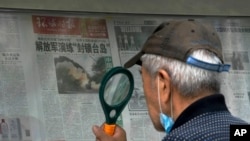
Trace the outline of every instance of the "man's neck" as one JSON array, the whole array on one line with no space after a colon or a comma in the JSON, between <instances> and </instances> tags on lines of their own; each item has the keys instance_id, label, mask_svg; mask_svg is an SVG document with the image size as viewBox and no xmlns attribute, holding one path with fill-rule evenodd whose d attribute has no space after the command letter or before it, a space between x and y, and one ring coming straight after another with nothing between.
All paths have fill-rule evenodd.
<instances>
[{"instance_id":1,"label":"man's neck","mask_svg":"<svg viewBox=\"0 0 250 141\"><path fill-rule=\"evenodd\" d=\"M202 92L198 92L195 94L191 96L184 96L182 95L178 92L176 92L172 94L173 98L173 110L172 108L173 112L173 117L175 121L183 111L189 106L196 101L202 98L210 95L214 93L215 92L208 91L204 91Z\"/></svg>"}]
</instances>

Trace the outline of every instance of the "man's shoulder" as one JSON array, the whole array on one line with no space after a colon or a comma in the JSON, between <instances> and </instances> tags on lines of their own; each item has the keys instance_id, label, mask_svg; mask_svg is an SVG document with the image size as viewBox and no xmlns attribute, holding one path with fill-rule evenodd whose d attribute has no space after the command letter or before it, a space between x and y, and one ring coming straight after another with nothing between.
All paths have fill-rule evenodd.
<instances>
[{"instance_id":1,"label":"man's shoulder","mask_svg":"<svg viewBox=\"0 0 250 141\"><path fill-rule=\"evenodd\" d=\"M220 139L225 140L229 139L230 131L230 125L233 124L247 124L246 122L230 114L230 112L226 111L222 111L218 112L209 112L205 113L193 118L182 125L172 130L163 140L164 141L176 139L177 140L204 140L204 137L211 138L211 140L216 139Z\"/></svg>"}]
</instances>

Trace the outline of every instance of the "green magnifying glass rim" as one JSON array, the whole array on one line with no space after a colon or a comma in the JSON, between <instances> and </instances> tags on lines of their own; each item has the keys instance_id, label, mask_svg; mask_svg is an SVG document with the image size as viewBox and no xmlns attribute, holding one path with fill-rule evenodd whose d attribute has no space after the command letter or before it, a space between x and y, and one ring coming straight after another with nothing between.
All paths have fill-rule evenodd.
<instances>
[{"instance_id":1,"label":"green magnifying glass rim","mask_svg":"<svg viewBox=\"0 0 250 141\"><path fill-rule=\"evenodd\" d=\"M103 110L105 115L106 121L106 123L111 124L115 124L118 118L125 107L130 99L132 95L134 87L134 81L133 76L131 72L125 68L118 66L119 67L115 67L108 71L104 76L101 82L101 84L99 90L99 99ZM119 103L114 105L110 105L105 101L104 96L105 88L107 83L110 79L111 78L117 74L123 74L127 76L130 84L130 87L127 96ZM110 114L113 110L115 111L115 115L111 117L110 118Z\"/></svg>"}]
</instances>

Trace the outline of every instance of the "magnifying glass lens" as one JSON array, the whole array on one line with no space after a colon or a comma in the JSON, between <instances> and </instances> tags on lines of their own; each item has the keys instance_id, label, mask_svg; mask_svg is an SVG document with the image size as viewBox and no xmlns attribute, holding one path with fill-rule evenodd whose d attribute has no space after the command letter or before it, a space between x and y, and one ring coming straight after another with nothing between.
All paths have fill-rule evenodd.
<instances>
[{"instance_id":1,"label":"magnifying glass lens","mask_svg":"<svg viewBox=\"0 0 250 141\"><path fill-rule=\"evenodd\" d=\"M104 91L104 98L105 102L111 106L117 105L123 101L127 96L129 92L130 88L130 84L129 79L125 74L119 73L121 74L115 74L111 79L110 78L106 84Z\"/></svg>"}]
</instances>

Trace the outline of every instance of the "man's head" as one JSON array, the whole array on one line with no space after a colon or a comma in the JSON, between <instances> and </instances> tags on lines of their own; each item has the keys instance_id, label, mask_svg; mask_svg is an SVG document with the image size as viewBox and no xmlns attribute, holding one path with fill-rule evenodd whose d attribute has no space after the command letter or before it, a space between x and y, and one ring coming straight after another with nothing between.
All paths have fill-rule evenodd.
<instances>
[{"instance_id":1,"label":"man's head","mask_svg":"<svg viewBox=\"0 0 250 141\"><path fill-rule=\"evenodd\" d=\"M186 21L172 21L161 24L146 41L141 51L128 61L124 66L127 68L137 64L142 66L142 73L143 85L150 116L156 128L156 129L163 130L159 126L159 106L157 97L158 87L161 98L160 103L162 107L162 111L166 114L175 118L190 104L197 99L209 94L219 92L220 86L218 72L228 71L229 65L223 64L222 49L220 40L214 29L210 26L191 20ZM173 109L169 108L173 96ZM174 111L174 115L169 114Z\"/></svg>"}]
</instances>

